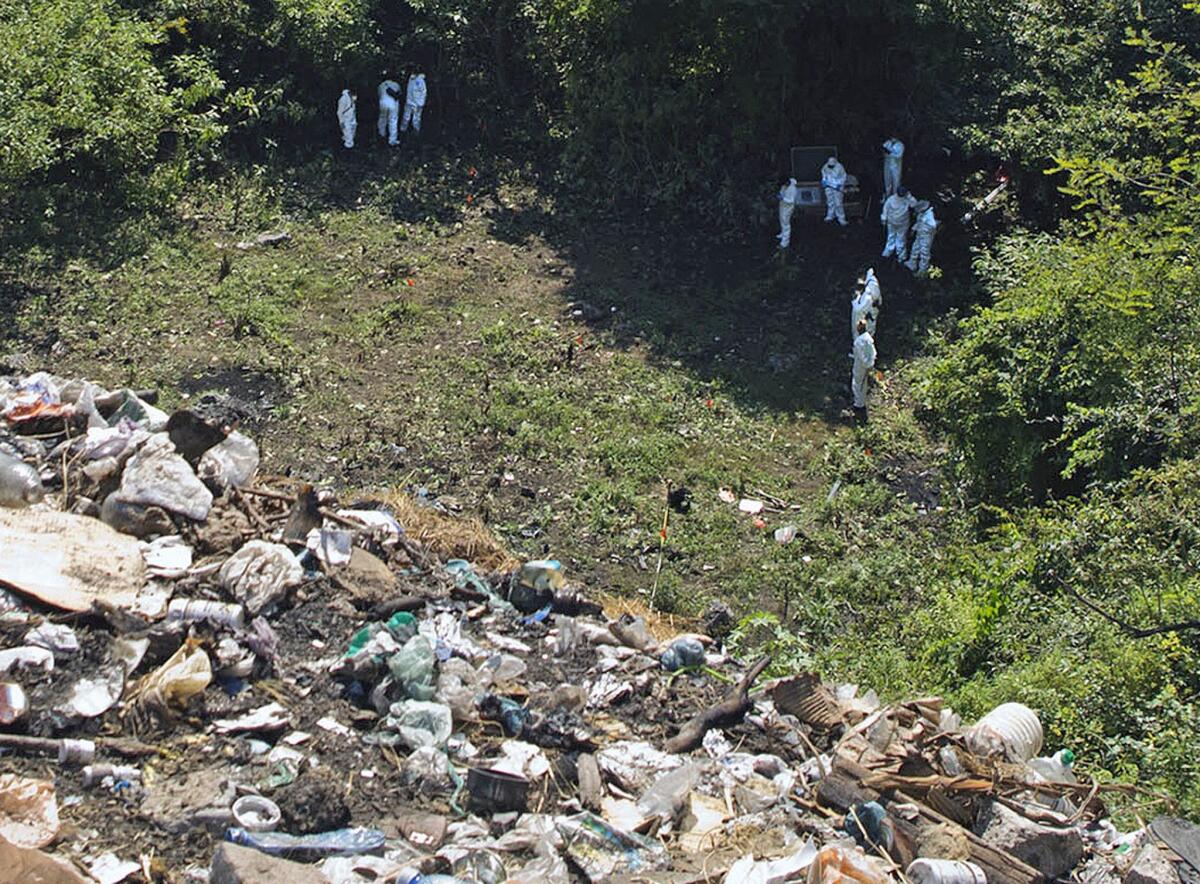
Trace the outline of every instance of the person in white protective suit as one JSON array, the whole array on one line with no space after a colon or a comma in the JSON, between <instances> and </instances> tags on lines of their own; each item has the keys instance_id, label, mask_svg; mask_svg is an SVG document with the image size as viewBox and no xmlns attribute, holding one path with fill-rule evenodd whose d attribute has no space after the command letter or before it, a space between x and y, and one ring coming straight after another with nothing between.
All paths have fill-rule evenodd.
<instances>
[{"instance_id":1,"label":"person in white protective suit","mask_svg":"<svg viewBox=\"0 0 1200 884\"><path fill-rule=\"evenodd\" d=\"M349 89L344 89L338 101L336 110L338 122L341 130L343 144L346 149L354 148L354 144L357 126L356 98Z\"/></svg>"},{"instance_id":2,"label":"person in white protective suit","mask_svg":"<svg viewBox=\"0 0 1200 884\"><path fill-rule=\"evenodd\" d=\"M378 133L381 138L386 137L389 145L394 146L398 144L398 126L400 110L400 100L401 88L398 82L386 78L378 87L379 104Z\"/></svg>"},{"instance_id":3,"label":"person in white protective suit","mask_svg":"<svg viewBox=\"0 0 1200 884\"><path fill-rule=\"evenodd\" d=\"M905 265L909 270L919 274L927 272L930 264L932 244L936 233L938 223L931 205L927 200L916 203L915 208L916 219L913 228L914 235L909 259Z\"/></svg>"},{"instance_id":4,"label":"person in white protective suit","mask_svg":"<svg viewBox=\"0 0 1200 884\"><path fill-rule=\"evenodd\" d=\"M905 146L899 139L892 137L883 143L884 154L883 167L884 196L889 196L896 192L901 185L902 165Z\"/></svg>"},{"instance_id":5,"label":"person in white protective suit","mask_svg":"<svg viewBox=\"0 0 1200 884\"><path fill-rule=\"evenodd\" d=\"M847 226L843 202L847 176L844 166L832 155L821 169L821 181L827 205L827 209L824 221L828 223L836 219L841 226Z\"/></svg>"},{"instance_id":6,"label":"person in white protective suit","mask_svg":"<svg viewBox=\"0 0 1200 884\"><path fill-rule=\"evenodd\" d=\"M866 422L866 401L870 370L874 368L876 360L876 350L873 337L868 330L866 319L861 319L856 328L857 333L853 347L853 363L851 383L853 398L853 407L860 422Z\"/></svg>"},{"instance_id":7,"label":"person in white protective suit","mask_svg":"<svg viewBox=\"0 0 1200 884\"><path fill-rule=\"evenodd\" d=\"M905 187L901 187L885 200L881 209L881 223L886 226L887 238L881 257L889 257L894 255L896 260L902 262L906 259L907 238L910 222L910 210L916 202Z\"/></svg>"},{"instance_id":8,"label":"person in white protective suit","mask_svg":"<svg viewBox=\"0 0 1200 884\"><path fill-rule=\"evenodd\" d=\"M851 297L851 321L850 326L852 343L858 333L857 327L860 320L866 320L866 327L874 339L879 312L882 302L881 289L872 267L864 275L859 277L858 283L861 288Z\"/></svg>"},{"instance_id":9,"label":"person in white protective suit","mask_svg":"<svg viewBox=\"0 0 1200 884\"><path fill-rule=\"evenodd\" d=\"M786 249L790 246L791 222L798 196L796 178L789 178L788 183L781 188L778 195L779 203L779 215L780 231L778 237L781 249Z\"/></svg>"},{"instance_id":10,"label":"person in white protective suit","mask_svg":"<svg viewBox=\"0 0 1200 884\"><path fill-rule=\"evenodd\" d=\"M407 84L405 105L400 130L407 132L410 122L415 132L420 133L422 113L427 97L427 87L424 73L418 73L409 77Z\"/></svg>"}]
</instances>

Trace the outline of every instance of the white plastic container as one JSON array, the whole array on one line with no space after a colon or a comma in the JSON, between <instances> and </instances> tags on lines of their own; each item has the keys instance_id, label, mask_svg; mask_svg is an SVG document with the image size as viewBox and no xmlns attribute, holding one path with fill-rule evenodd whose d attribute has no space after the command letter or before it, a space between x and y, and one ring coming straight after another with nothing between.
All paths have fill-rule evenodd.
<instances>
[{"instance_id":1,"label":"white plastic container","mask_svg":"<svg viewBox=\"0 0 1200 884\"><path fill-rule=\"evenodd\" d=\"M232 813L238 825L250 832L266 832L273 831L278 825L281 819L281 811L275 803L265 797L254 795L245 795L236 800L232 807Z\"/></svg>"},{"instance_id":2,"label":"white plastic container","mask_svg":"<svg viewBox=\"0 0 1200 884\"><path fill-rule=\"evenodd\" d=\"M904 874L912 884L986 884L986 876L983 869L973 863L939 859L927 859L921 858L911 863Z\"/></svg>"},{"instance_id":3,"label":"white plastic container","mask_svg":"<svg viewBox=\"0 0 1200 884\"><path fill-rule=\"evenodd\" d=\"M1015 762L1027 762L1035 757L1042 748L1044 737L1040 720L1033 710L1021 703L1006 703L998 707L981 719L965 733L968 748L975 754L987 757L1003 757Z\"/></svg>"}]
</instances>

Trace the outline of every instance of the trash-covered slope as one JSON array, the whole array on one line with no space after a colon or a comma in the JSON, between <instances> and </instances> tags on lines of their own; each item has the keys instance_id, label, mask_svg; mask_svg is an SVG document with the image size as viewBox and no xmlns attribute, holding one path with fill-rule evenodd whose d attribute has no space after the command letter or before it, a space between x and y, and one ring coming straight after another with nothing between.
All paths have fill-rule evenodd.
<instances>
[{"instance_id":1,"label":"trash-covered slope","mask_svg":"<svg viewBox=\"0 0 1200 884\"><path fill-rule=\"evenodd\" d=\"M1199 870L1194 826L1164 815L1166 803L1128 786L1095 784L1067 753L1049 753L1035 711L1011 703L968 729L935 697L885 706L852 686L825 685L810 672L764 681L764 661L733 659L724 652L719 615L704 633L672 630L651 611L611 618L553 562L515 563L486 543L452 543L463 527L426 504L351 499L258 472L257 448L237 427L237 403L209 400L167 416L147 391L111 391L42 374L0 380L0 754L0 880L252 881L285 876L314 881L869 881L883 880L1032 882L1075 874L1087 880L1190 880ZM1117 792L1150 803L1152 825L1122 834L1108 821L1107 798ZM476 563L453 555L466 547L479 553Z\"/></svg>"}]
</instances>

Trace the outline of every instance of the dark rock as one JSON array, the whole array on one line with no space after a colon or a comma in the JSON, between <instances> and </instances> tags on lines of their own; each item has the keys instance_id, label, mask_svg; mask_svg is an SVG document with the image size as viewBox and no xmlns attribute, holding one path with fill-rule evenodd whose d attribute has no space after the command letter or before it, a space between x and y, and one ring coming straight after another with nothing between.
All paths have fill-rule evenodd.
<instances>
[{"instance_id":1,"label":"dark rock","mask_svg":"<svg viewBox=\"0 0 1200 884\"><path fill-rule=\"evenodd\" d=\"M1071 828L1054 828L1034 822L999 803L989 802L982 810L976 823L976 833L992 846L1008 852L1052 879L1068 872L1078 864L1083 854L1083 842L1078 830Z\"/></svg>"},{"instance_id":2,"label":"dark rock","mask_svg":"<svg viewBox=\"0 0 1200 884\"><path fill-rule=\"evenodd\" d=\"M146 506L119 500L115 492L106 497L100 509L100 519L118 532L141 538L156 535L166 535L175 533L173 522L165 510L156 506Z\"/></svg>"}]
</instances>

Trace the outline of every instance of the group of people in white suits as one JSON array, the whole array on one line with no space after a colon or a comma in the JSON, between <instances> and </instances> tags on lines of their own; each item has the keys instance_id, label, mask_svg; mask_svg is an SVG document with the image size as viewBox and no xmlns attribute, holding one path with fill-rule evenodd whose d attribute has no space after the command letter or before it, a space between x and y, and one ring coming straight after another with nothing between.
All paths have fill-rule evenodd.
<instances>
[{"instance_id":1,"label":"group of people in white suits","mask_svg":"<svg viewBox=\"0 0 1200 884\"><path fill-rule=\"evenodd\" d=\"M424 73L416 72L409 77L403 95L403 109L401 109L401 85L390 77L383 80L377 88L379 108L377 120L377 130L380 138L386 138L389 146L399 145L399 133L408 131L410 125L416 134L421 131L422 113L427 101L428 89ZM345 88L338 99L336 111L344 148L349 149L354 147L357 128L356 94Z\"/></svg>"}]
</instances>

